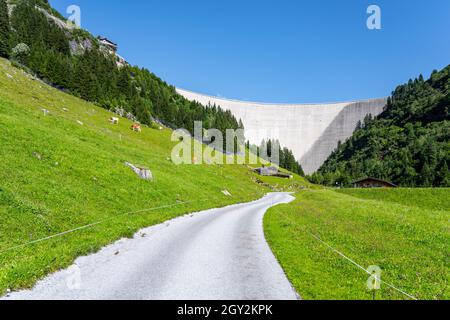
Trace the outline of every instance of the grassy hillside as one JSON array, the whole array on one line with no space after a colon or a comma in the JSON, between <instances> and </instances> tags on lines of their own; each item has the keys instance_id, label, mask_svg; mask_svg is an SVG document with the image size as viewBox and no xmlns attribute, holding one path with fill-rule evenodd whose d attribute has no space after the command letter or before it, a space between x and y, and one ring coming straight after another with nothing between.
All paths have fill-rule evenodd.
<instances>
[{"instance_id":1,"label":"grassy hillside","mask_svg":"<svg viewBox=\"0 0 450 320\"><path fill-rule=\"evenodd\" d=\"M202 105L195 101L190 101L177 93L174 87L167 83L147 69L121 62L121 58L107 48L95 37L86 30L68 28L62 20L66 20L45 0L28 0L24 1L15 1L16 5L8 18L5 6L0 7L0 17L3 16L3 25L12 26L3 32L11 45L12 50L0 50L0 56L7 57L26 68L48 83L87 101L93 102L109 110L120 110L127 113L129 117L134 117L141 123L152 126L160 122L171 128L184 128L193 133L195 121L201 121L205 129L217 129L224 134L224 150L226 146L226 130L244 128L241 120L235 118L231 112L215 105ZM296 162L290 150L283 148L280 152L280 166L287 169L304 175L300 165Z\"/></svg>"},{"instance_id":2,"label":"grassy hillside","mask_svg":"<svg viewBox=\"0 0 450 320\"><path fill-rule=\"evenodd\" d=\"M292 283L304 299L372 299L372 295L367 289L366 283L369 277L366 273L322 243L318 238L356 262L365 268L375 264L383 270L381 279L420 299L450 299L450 291L448 284L450 279L449 264L450 237L448 220L450 211L448 201L450 193L448 189L436 190L344 190L340 192L329 190L305 190L296 194L297 200L290 204L275 207L268 212L265 219L265 229L267 238ZM377 299L408 299L406 296L382 284L382 290L377 294Z\"/></svg>"},{"instance_id":3,"label":"grassy hillside","mask_svg":"<svg viewBox=\"0 0 450 320\"><path fill-rule=\"evenodd\" d=\"M118 127L109 123L111 113L94 105L51 88L18 69L13 68L7 60L0 59L0 278L0 295L8 288L15 289L32 285L36 280L49 273L69 265L75 257L92 252L119 238L132 235L139 228L159 223L176 216L189 212L257 199L271 189L255 182L256 178L246 166L192 166L176 166L168 160L174 143L170 141L171 131L144 128L141 135L130 130L131 122L122 118ZM154 181L143 181L124 165L125 161L150 167L155 177ZM98 222L102 223L66 235L13 250L7 249L82 226ZM222 190L228 190L233 197L224 196ZM42 109L47 109L50 113L45 116Z\"/></svg>"}]
</instances>

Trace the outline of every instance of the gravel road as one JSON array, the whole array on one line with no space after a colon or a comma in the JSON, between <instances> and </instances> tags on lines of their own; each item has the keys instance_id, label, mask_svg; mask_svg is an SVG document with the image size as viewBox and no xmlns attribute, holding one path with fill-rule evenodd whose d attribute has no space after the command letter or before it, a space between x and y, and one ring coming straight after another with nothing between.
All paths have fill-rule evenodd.
<instances>
[{"instance_id":1,"label":"gravel road","mask_svg":"<svg viewBox=\"0 0 450 320\"><path fill-rule=\"evenodd\" d=\"M285 193L272 193L259 200L249 203L230 206L225 208L209 210L185 216L139 231L133 239L123 239L90 256L78 258L72 267L56 273L39 282L32 290L11 293L6 299L49 300L83 299L94 300L102 299L111 300L131 299L136 300L163 300L167 299L182 300L264 300L268 299L281 300L299 299L266 242L263 231L263 217L268 208L278 204L291 202L294 198L290 195Z\"/></svg>"}]
</instances>

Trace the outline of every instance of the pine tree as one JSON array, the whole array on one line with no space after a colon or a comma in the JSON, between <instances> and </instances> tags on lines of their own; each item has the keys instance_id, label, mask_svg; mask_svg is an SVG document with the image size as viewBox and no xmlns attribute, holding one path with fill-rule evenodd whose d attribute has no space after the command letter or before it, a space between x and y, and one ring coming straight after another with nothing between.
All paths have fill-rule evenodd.
<instances>
[{"instance_id":1,"label":"pine tree","mask_svg":"<svg viewBox=\"0 0 450 320\"><path fill-rule=\"evenodd\" d=\"M446 161L445 160L443 166L441 169L438 176L439 176L440 184L439 182L438 186L445 187L449 187L450 185L450 172Z\"/></svg>"},{"instance_id":2,"label":"pine tree","mask_svg":"<svg viewBox=\"0 0 450 320\"><path fill-rule=\"evenodd\" d=\"M0 0L0 56L3 57L9 57L10 51L10 28L9 21L8 8L6 2L6 0Z\"/></svg>"}]
</instances>

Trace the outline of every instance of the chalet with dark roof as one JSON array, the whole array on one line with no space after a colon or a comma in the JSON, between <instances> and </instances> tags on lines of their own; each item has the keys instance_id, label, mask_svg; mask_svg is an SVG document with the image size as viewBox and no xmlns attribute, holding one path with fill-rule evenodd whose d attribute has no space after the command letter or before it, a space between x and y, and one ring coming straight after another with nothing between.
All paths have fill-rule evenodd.
<instances>
[{"instance_id":1,"label":"chalet with dark roof","mask_svg":"<svg viewBox=\"0 0 450 320\"><path fill-rule=\"evenodd\" d=\"M373 178L368 177L368 178L363 179L353 182L352 184L354 188L397 188L398 186L390 182L379 179Z\"/></svg>"},{"instance_id":2,"label":"chalet with dark roof","mask_svg":"<svg viewBox=\"0 0 450 320\"><path fill-rule=\"evenodd\" d=\"M271 167L263 167L255 169L254 168L254 172L255 172L262 176L269 176L282 178L291 179L293 178L293 175L288 173L281 172L278 168L274 166L269 166Z\"/></svg>"}]
</instances>

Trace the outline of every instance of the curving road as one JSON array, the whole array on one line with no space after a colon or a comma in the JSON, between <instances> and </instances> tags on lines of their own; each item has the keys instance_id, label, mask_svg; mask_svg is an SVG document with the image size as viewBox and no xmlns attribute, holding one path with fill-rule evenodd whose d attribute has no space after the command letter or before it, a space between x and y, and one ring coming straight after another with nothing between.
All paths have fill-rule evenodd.
<instances>
[{"instance_id":1,"label":"curving road","mask_svg":"<svg viewBox=\"0 0 450 320\"><path fill-rule=\"evenodd\" d=\"M272 193L254 202L205 211L175 219L166 223L139 231L133 239L123 239L95 254L77 259L74 265L68 269L54 274L39 283L32 290L12 293L5 299L39 299L50 300L81 299L95 300L99 299L116 300L129 299L146 300L150 299L163 300L167 299L200 300L280 300L299 299L272 253L264 237L262 221L266 210L275 205L292 201L294 197L285 193Z\"/></svg>"}]
</instances>

